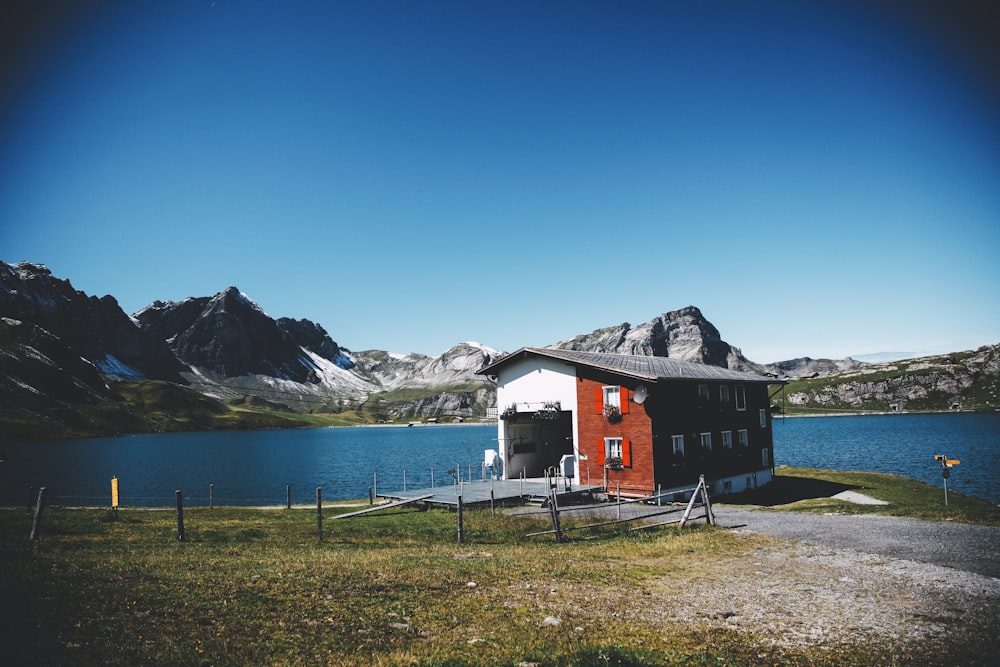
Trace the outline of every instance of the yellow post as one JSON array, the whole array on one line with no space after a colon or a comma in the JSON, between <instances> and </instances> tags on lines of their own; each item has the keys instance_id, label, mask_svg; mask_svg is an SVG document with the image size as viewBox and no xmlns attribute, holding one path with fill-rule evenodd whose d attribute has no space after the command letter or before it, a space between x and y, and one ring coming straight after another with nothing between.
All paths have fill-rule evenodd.
<instances>
[{"instance_id":1,"label":"yellow post","mask_svg":"<svg viewBox=\"0 0 1000 667\"><path fill-rule=\"evenodd\" d=\"M117 510L119 503L119 486L117 477L113 477L111 480L111 505L114 510Z\"/></svg>"}]
</instances>

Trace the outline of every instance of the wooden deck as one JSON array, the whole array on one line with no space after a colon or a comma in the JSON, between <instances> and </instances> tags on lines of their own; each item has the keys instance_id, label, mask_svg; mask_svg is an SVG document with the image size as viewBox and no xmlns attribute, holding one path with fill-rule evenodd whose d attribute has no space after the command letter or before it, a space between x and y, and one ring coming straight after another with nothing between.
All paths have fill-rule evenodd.
<instances>
[{"instance_id":1,"label":"wooden deck","mask_svg":"<svg viewBox=\"0 0 1000 667\"><path fill-rule=\"evenodd\" d=\"M496 504L519 502L529 502L534 499L542 499L548 495L548 488L544 478L527 478L525 479L476 481L432 487L417 488L385 493L379 493L379 497L388 499L392 501L409 500L423 496L428 496L423 502L430 505L445 506L457 506L460 494L464 505L488 504L493 499ZM601 491L604 487L574 484L567 488L565 480L559 479L558 495L575 494L588 491Z\"/></svg>"}]
</instances>

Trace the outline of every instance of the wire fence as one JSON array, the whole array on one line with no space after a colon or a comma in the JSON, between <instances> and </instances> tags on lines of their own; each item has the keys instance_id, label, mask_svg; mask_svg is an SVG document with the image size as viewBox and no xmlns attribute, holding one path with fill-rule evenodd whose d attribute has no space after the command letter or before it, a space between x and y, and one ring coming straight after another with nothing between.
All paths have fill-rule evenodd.
<instances>
[{"instance_id":1,"label":"wire fence","mask_svg":"<svg viewBox=\"0 0 1000 667\"><path fill-rule=\"evenodd\" d=\"M163 487L155 492L128 493L128 479L123 479L119 507L173 507L176 490L183 490L185 504L190 507L207 506L258 506L265 507L314 504L315 488L323 488L324 497L330 502L378 497L383 491L387 493L416 489L458 485L478 480L485 481L494 472L482 462L458 464L450 468L400 469L389 471L372 470L365 483L359 483L357 475L350 482L325 480L321 483L279 483L260 488L259 492L247 491L245 486L235 488L213 482L191 485L180 484L168 490ZM9 485L4 489L2 505L34 508L40 487L47 487L46 504L73 507L99 507L112 505L112 488L109 480L106 493L97 493L92 490L77 493L60 491L57 484L25 484L21 491Z\"/></svg>"}]
</instances>

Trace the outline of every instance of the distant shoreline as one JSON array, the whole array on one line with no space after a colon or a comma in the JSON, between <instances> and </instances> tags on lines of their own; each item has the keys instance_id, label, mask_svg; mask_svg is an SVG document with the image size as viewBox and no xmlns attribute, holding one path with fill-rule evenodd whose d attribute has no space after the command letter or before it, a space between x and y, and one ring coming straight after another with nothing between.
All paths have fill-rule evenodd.
<instances>
[{"instance_id":1,"label":"distant shoreline","mask_svg":"<svg viewBox=\"0 0 1000 667\"><path fill-rule=\"evenodd\" d=\"M442 422L434 423L420 422L396 423L358 424L346 426L350 428L397 428L420 427L431 427L446 426L450 427L477 426L483 426L496 425L496 420L491 421L475 422L465 421L456 423L454 422ZM338 426L332 426L329 428L341 428Z\"/></svg>"},{"instance_id":2,"label":"distant shoreline","mask_svg":"<svg viewBox=\"0 0 1000 667\"><path fill-rule=\"evenodd\" d=\"M786 418L802 418L835 417L880 416L928 415L929 414L941 415L946 414L985 414L1000 413L1000 408L992 410L934 410L894 412L890 411L870 412L872 411L856 412L842 411L827 413L814 413L788 414L778 413L773 415L773 419Z\"/></svg>"}]
</instances>

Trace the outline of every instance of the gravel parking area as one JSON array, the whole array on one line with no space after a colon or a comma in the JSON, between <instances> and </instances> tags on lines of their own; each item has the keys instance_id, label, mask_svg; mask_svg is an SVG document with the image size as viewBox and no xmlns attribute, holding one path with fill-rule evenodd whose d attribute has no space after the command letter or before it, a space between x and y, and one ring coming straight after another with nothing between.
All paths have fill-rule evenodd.
<instances>
[{"instance_id":1,"label":"gravel parking area","mask_svg":"<svg viewBox=\"0 0 1000 667\"><path fill-rule=\"evenodd\" d=\"M715 517L720 525L748 532L761 533L827 547L851 550L945 567L995 578L1000 577L1000 527L973 525L949 522L935 522L879 515L810 514L806 513L752 510L715 505Z\"/></svg>"},{"instance_id":2,"label":"gravel parking area","mask_svg":"<svg viewBox=\"0 0 1000 667\"><path fill-rule=\"evenodd\" d=\"M981 637L987 645L975 653L992 655L1000 630L1000 528L869 515L816 514L714 506L717 523L740 533L770 535L776 539L754 552L750 563L706 566L704 575L694 579L666 576L644 583L642 591L626 588L615 594L605 589L599 592L606 604L618 596L622 617L667 623L700 624L713 631L739 632L783 648L839 648L854 646L886 647L886 655L895 655L900 646L944 642L958 625ZM633 504L621 506L622 517L655 513L658 508ZM585 512L595 518L614 519L618 510L613 505ZM992 658L956 656L953 664L991 664ZM568 598L587 600L589 591L564 591Z\"/></svg>"}]
</instances>

